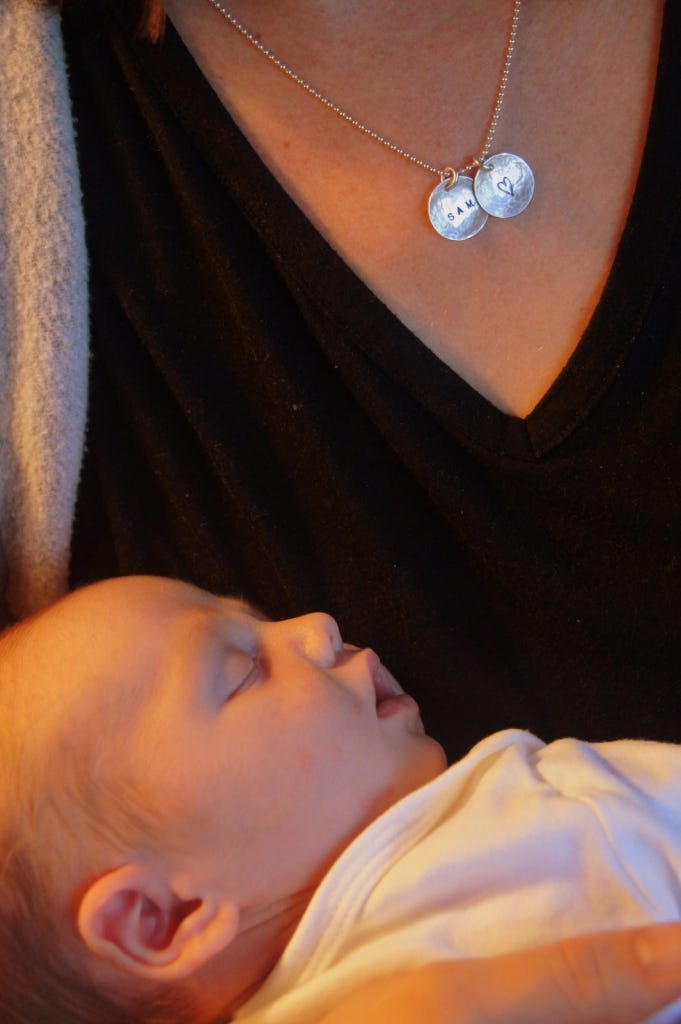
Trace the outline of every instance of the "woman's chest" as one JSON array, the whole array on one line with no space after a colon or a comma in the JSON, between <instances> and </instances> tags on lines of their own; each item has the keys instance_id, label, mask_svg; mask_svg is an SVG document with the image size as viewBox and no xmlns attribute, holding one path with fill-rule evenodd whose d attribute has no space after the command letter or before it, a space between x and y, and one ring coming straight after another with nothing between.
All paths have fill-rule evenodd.
<instances>
[{"instance_id":1,"label":"woman's chest","mask_svg":"<svg viewBox=\"0 0 681 1024\"><path fill-rule=\"evenodd\" d=\"M365 284L438 357L498 408L522 417L530 413L571 357L593 312L614 259L638 174L652 96L660 26L659 5L633 2L614 12L609 5L558 5L550 11L528 2L520 26L501 118L492 149L515 150L532 164L536 180L535 198L524 213L507 221L491 217L483 230L468 241L446 241L434 231L427 217L427 197L439 178L383 146L293 83L220 19L213 27L222 33L219 48L179 12L179 28L213 87L271 171L324 237ZM429 162L461 165L483 137L497 86L503 30L494 34L495 49L459 45L464 71L443 67L461 25L451 25L431 40L433 73L428 77L423 53L412 56L398 37L400 74L391 63L372 66L370 40L356 39L355 78L334 78L324 61L315 71L338 91L330 97L355 116L365 109L374 117L370 126ZM383 76L393 87L372 94L372 84Z\"/></svg>"}]
</instances>

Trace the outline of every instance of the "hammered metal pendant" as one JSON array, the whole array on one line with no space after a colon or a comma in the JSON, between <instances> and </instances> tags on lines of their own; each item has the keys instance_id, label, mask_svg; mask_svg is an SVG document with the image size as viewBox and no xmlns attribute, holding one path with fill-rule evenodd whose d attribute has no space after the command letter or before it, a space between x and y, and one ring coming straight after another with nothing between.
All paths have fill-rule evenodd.
<instances>
[{"instance_id":1,"label":"hammered metal pendant","mask_svg":"<svg viewBox=\"0 0 681 1024\"><path fill-rule=\"evenodd\" d=\"M474 193L481 208L492 216L499 218L510 218L516 216L525 210L534 195L534 176L530 167L522 158L510 153L500 153L485 159L481 164L473 181Z\"/></svg>"},{"instance_id":2,"label":"hammered metal pendant","mask_svg":"<svg viewBox=\"0 0 681 1024\"><path fill-rule=\"evenodd\" d=\"M458 175L453 186L449 178L436 186L429 198L428 210L431 223L435 230L446 239L455 240L466 240L477 234L485 226L488 216L477 200L473 188L473 179L463 175Z\"/></svg>"}]
</instances>

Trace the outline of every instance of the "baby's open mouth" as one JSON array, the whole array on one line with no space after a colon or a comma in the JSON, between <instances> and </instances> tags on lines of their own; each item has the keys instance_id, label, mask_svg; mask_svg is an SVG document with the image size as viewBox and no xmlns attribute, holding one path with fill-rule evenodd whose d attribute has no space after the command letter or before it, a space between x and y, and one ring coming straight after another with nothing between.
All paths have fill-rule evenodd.
<instances>
[{"instance_id":1,"label":"baby's open mouth","mask_svg":"<svg viewBox=\"0 0 681 1024\"><path fill-rule=\"evenodd\" d=\"M416 703L412 697L406 693L388 669L384 666L375 652L369 651L369 661L375 693L377 717L382 718L387 717L401 710L412 709L418 710Z\"/></svg>"},{"instance_id":2,"label":"baby's open mouth","mask_svg":"<svg viewBox=\"0 0 681 1024\"><path fill-rule=\"evenodd\" d=\"M376 695L376 705L378 706L386 700L404 693L402 688L383 664L378 656L375 652L371 651L370 665L374 687Z\"/></svg>"}]
</instances>

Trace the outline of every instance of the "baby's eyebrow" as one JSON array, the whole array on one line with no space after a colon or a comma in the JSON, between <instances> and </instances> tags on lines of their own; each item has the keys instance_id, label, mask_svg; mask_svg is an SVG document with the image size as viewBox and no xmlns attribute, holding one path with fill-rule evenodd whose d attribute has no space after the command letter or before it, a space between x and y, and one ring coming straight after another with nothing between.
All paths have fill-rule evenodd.
<instances>
[{"instance_id":1,"label":"baby's eyebrow","mask_svg":"<svg viewBox=\"0 0 681 1024\"><path fill-rule=\"evenodd\" d=\"M232 596L228 596L222 599L231 603L235 608L235 610L242 612L252 617L261 621L270 621L271 617L258 607L243 597Z\"/></svg>"}]
</instances>

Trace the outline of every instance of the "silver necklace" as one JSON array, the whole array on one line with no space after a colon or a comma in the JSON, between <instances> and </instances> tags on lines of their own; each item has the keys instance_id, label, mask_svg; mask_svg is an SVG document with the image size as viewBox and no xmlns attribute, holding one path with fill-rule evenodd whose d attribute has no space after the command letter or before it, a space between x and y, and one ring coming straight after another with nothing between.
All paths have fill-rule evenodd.
<instances>
[{"instance_id":1,"label":"silver necklace","mask_svg":"<svg viewBox=\"0 0 681 1024\"><path fill-rule=\"evenodd\" d=\"M332 101L290 67L265 45L218 0L207 1L262 55L291 80L339 117L391 151L439 177L440 181L429 197L428 212L431 225L443 238L460 241L473 237L485 226L489 216L504 219L519 215L527 206L534 195L534 175L528 164L519 156L506 152L489 155L500 117L514 53L521 5L521 0L514 0L510 29L505 49L499 85L480 154L474 159L459 168L450 166L439 168L411 153L370 128Z\"/></svg>"}]
</instances>

